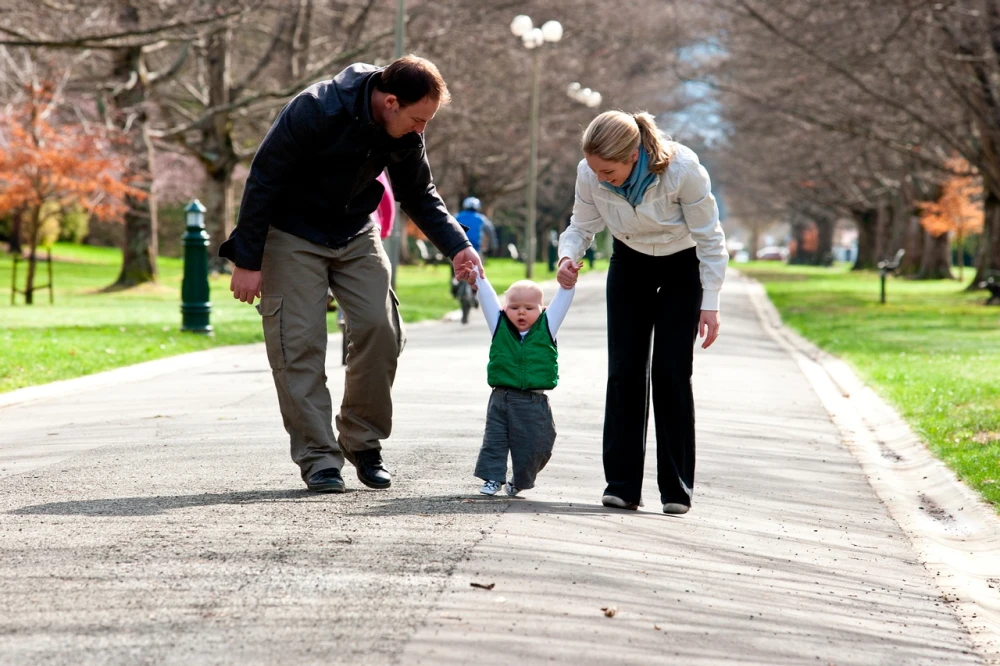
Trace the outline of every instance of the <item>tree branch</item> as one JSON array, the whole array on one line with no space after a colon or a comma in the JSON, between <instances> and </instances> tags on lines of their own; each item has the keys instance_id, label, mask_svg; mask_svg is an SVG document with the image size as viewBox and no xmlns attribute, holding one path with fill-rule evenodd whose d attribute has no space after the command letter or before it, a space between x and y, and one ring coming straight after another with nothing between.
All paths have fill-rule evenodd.
<instances>
[{"instance_id":1,"label":"tree branch","mask_svg":"<svg viewBox=\"0 0 1000 666\"><path fill-rule=\"evenodd\" d=\"M159 72L150 72L147 77L147 82L151 85L155 83L169 80L178 74L187 60L191 46L191 41L185 42L179 55L167 70Z\"/></svg>"},{"instance_id":2,"label":"tree branch","mask_svg":"<svg viewBox=\"0 0 1000 666\"><path fill-rule=\"evenodd\" d=\"M393 34L392 30L378 34L372 39L350 51L340 52L309 68L307 76L302 77L280 90L259 93L234 102L205 109L198 119L181 126L166 130L151 131L152 136L162 139L173 139L179 137L192 130L200 130L208 127L215 115L243 109L262 101L284 100L293 96L299 92L307 85L313 81L312 77L315 71L323 69L337 62L349 60L357 55L366 51L375 43ZM197 91L188 89L193 95Z\"/></svg>"},{"instance_id":3,"label":"tree branch","mask_svg":"<svg viewBox=\"0 0 1000 666\"><path fill-rule=\"evenodd\" d=\"M749 4L748 0L738 0L739 4L747 11L748 15L758 22L769 32L806 55L834 71L853 84L857 88L874 99L903 113L914 121L930 130L944 142L956 151L965 154L965 150L950 134L931 120L912 110L909 106L899 103L895 99L875 91L855 74L840 64L821 55L800 41L786 34Z\"/></svg>"},{"instance_id":4,"label":"tree branch","mask_svg":"<svg viewBox=\"0 0 1000 666\"><path fill-rule=\"evenodd\" d=\"M115 49L142 46L162 39L189 40L191 36L163 37L174 31L223 22L250 11L251 4L243 8L214 16L175 22L143 29L125 31L103 35L93 35L77 37L62 40L37 38L0 26L0 32L10 35L14 38L0 38L0 45L26 47L39 47L55 49Z\"/></svg>"},{"instance_id":5,"label":"tree branch","mask_svg":"<svg viewBox=\"0 0 1000 666\"><path fill-rule=\"evenodd\" d=\"M264 53L254 66L239 83L231 87L229 97L231 99L238 98L244 91L247 86L252 83L269 64L281 43L288 25L289 17L285 16L281 20L275 29L275 33L268 47Z\"/></svg>"}]
</instances>

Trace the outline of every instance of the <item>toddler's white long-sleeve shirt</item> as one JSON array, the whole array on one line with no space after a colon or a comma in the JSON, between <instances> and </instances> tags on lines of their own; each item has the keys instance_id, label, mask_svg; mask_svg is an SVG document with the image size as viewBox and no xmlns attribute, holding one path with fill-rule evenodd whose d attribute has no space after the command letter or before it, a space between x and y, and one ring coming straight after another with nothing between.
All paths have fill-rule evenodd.
<instances>
[{"instance_id":1,"label":"toddler's white long-sleeve shirt","mask_svg":"<svg viewBox=\"0 0 1000 666\"><path fill-rule=\"evenodd\" d=\"M495 333L502 308L497 295L489 280L478 276L476 280L477 288L477 297L482 311L490 330L491 336ZM552 301L545 310L550 334L553 340L556 340L558 330L562 323L572 302L576 288L566 289L560 286ZM521 332L522 339L527 332Z\"/></svg>"}]
</instances>

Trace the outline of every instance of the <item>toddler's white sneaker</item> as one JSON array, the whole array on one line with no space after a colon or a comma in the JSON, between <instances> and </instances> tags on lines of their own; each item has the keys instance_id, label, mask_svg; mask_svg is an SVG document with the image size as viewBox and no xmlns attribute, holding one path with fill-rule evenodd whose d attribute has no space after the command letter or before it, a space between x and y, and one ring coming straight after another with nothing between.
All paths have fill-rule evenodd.
<instances>
[{"instance_id":1,"label":"toddler's white sneaker","mask_svg":"<svg viewBox=\"0 0 1000 666\"><path fill-rule=\"evenodd\" d=\"M479 493L486 495L493 496L499 491L502 484L500 482L493 480L487 480L482 486Z\"/></svg>"}]
</instances>

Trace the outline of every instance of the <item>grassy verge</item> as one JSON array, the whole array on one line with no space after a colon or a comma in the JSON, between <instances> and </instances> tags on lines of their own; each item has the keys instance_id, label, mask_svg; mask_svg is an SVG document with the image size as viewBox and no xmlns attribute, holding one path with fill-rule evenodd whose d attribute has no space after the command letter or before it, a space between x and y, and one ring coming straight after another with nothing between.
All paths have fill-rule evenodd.
<instances>
[{"instance_id":1,"label":"grassy verge","mask_svg":"<svg viewBox=\"0 0 1000 666\"><path fill-rule=\"evenodd\" d=\"M865 381L891 402L928 444L932 451L950 466L965 483L978 491L995 506L1000 507L1000 308L983 306L984 293L964 293L962 284L952 281L927 282L888 278L886 305L879 304L879 276L870 272L852 273L844 266L826 269L758 262L738 265L738 269L762 282L786 323L822 348L848 361Z\"/></svg>"},{"instance_id":2,"label":"grassy verge","mask_svg":"<svg viewBox=\"0 0 1000 666\"><path fill-rule=\"evenodd\" d=\"M117 277L121 264L120 250L58 243L54 249L55 305L49 305L47 290L35 292L35 305L24 307L22 295L17 297L18 306L10 306L11 258L0 253L0 392L83 375L140 362L217 346L252 343L263 340L260 321L255 309L231 299L228 276L215 276L210 279L213 337L180 333L180 286L183 268L180 259L159 258L160 283L123 291L104 291ZM449 295L449 266L401 266L397 281L403 319L408 322L439 318L458 305ZM524 275L524 265L508 260L492 259L488 265L489 277L499 292ZM549 278L545 264L535 264L536 280ZM19 264L18 286L23 288L26 264ZM44 264L39 264L40 284L47 281ZM337 328L334 314L328 320L331 332Z\"/></svg>"}]
</instances>

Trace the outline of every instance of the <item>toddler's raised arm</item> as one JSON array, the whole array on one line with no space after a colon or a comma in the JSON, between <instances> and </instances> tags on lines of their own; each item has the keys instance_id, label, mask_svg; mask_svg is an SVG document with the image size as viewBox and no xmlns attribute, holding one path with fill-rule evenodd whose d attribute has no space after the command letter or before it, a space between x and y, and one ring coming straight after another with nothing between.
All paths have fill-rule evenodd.
<instances>
[{"instance_id":1,"label":"toddler's raised arm","mask_svg":"<svg viewBox=\"0 0 1000 666\"><path fill-rule=\"evenodd\" d=\"M575 287L570 289L566 289L560 286L552 301L546 309L548 324L551 336L555 341L558 330L564 319L572 302L575 292Z\"/></svg>"},{"instance_id":2,"label":"toddler's raised arm","mask_svg":"<svg viewBox=\"0 0 1000 666\"><path fill-rule=\"evenodd\" d=\"M479 301L481 310L485 318L490 330L491 336L494 334L498 323L501 310L499 299L494 289L487 278L481 277L477 275L476 279L477 291L477 297Z\"/></svg>"}]
</instances>

